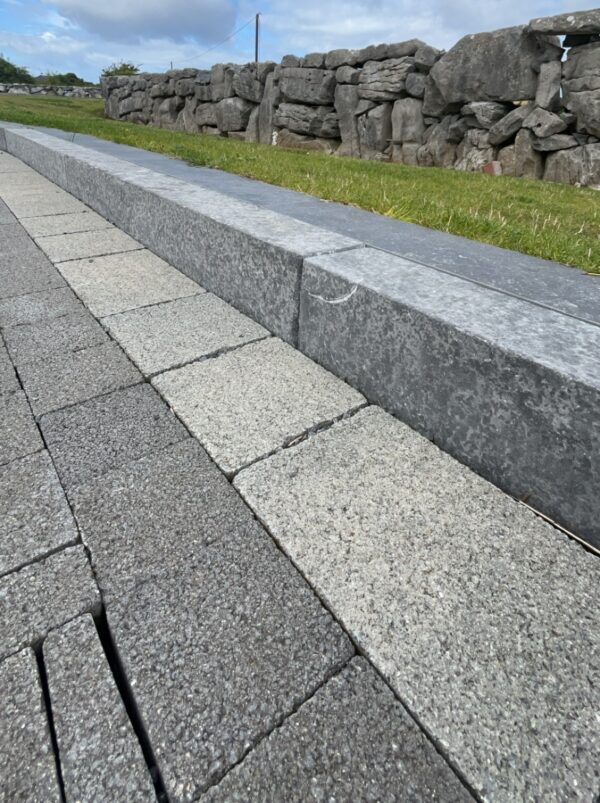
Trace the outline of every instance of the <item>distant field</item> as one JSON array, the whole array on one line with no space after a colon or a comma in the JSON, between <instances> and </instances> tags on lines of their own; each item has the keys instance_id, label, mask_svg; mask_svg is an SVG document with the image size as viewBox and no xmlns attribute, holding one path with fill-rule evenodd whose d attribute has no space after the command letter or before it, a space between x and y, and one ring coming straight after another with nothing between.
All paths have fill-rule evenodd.
<instances>
[{"instance_id":1,"label":"distant field","mask_svg":"<svg viewBox=\"0 0 600 803\"><path fill-rule=\"evenodd\" d=\"M335 157L225 139L170 131L104 119L102 102L96 100L1 95L0 100L0 119L31 125L40 125L77 132L170 155L194 164L212 167L314 195L320 198L350 204L391 217L582 268L600 275L600 193L594 190L544 182L468 173L436 168L421 168Z\"/></svg>"}]
</instances>

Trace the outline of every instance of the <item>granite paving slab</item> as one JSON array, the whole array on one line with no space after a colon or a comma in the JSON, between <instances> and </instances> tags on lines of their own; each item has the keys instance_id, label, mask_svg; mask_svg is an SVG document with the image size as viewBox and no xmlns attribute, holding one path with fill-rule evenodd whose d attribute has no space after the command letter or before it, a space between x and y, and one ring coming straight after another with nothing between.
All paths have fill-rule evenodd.
<instances>
[{"instance_id":1,"label":"granite paving slab","mask_svg":"<svg viewBox=\"0 0 600 803\"><path fill-rule=\"evenodd\" d=\"M129 588L158 576L172 575L186 567L192 567L200 560L207 546L236 537L248 537L255 523L249 510L195 440L189 438L164 449L155 451L92 480L86 484L71 489L70 496L84 542L90 551L96 577L106 600L121 595Z\"/></svg>"},{"instance_id":2,"label":"granite paving slab","mask_svg":"<svg viewBox=\"0 0 600 803\"><path fill-rule=\"evenodd\" d=\"M596 720L600 704L600 609L597 604L600 570L599 560L403 424L377 408L369 408L323 433L240 473L234 483L248 503L411 710L481 797L492 800L593 800L600 785L600 738Z\"/></svg>"},{"instance_id":3,"label":"granite paving slab","mask_svg":"<svg viewBox=\"0 0 600 803\"><path fill-rule=\"evenodd\" d=\"M72 486L80 485L153 451L162 449L174 443L188 438L187 431L165 404L154 389L146 384L138 384L41 417L40 424L45 440L63 485L68 491Z\"/></svg>"},{"instance_id":4,"label":"granite paving slab","mask_svg":"<svg viewBox=\"0 0 600 803\"><path fill-rule=\"evenodd\" d=\"M205 290L158 257L145 249L126 253L60 263L58 267L62 274L92 313L99 317L196 294Z\"/></svg>"},{"instance_id":5,"label":"granite paving slab","mask_svg":"<svg viewBox=\"0 0 600 803\"><path fill-rule=\"evenodd\" d=\"M65 286L56 289L31 293L6 299L0 300L0 327L5 327L32 323L43 320L57 318L65 315L84 311L84 307L69 287Z\"/></svg>"},{"instance_id":6,"label":"granite paving slab","mask_svg":"<svg viewBox=\"0 0 600 803\"><path fill-rule=\"evenodd\" d=\"M55 761L35 656L31 650L24 650L0 663L0 687L2 691L2 727L0 731L0 796L3 801L62 801L57 777Z\"/></svg>"},{"instance_id":7,"label":"granite paving slab","mask_svg":"<svg viewBox=\"0 0 600 803\"><path fill-rule=\"evenodd\" d=\"M16 222L16 218L12 214L9 209L4 202L0 201L0 225L13 224Z\"/></svg>"},{"instance_id":8,"label":"granite paving slab","mask_svg":"<svg viewBox=\"0 0 600 803\"><path fill-rule=\"evenodd\" d=\"M25 395L22 391L18 390L12 393L0 393L0 465L35 452L43 448L43 443Z\"/></svg>"},{"instance_id":9,"label":"granite paving slab","mask_svg":"<svg viewBox=\"0 0 600 803\"><path fill-rule=\"evenodd\" d=\"M364 658L356 657L337 675L331 679L265 740L202 799L210 803L225 801L236 803L266 799L269 790L276 790L277 799L289 803L311 801L437 801L441 803L455 803L474 800L441 756L420 730L391 691Z\"/></svg>"},{"instance_id":10,"label":"granite paving slab","mask_svg":"<svg viewBox=\"0 0 600 803\"><path fill-rule=\"evenodd\" d=\"M103 345L87 348L77 352L63 353L51 357L21 364L19 371L21 380L29 401L36 416L90 399L133 384L141 381L141 375L118 346L111 342Z\"/></svg>"},{"instance_id":11,"label":"granite paving slab","mask_svg":"<svg viewBox=\"0 0 600 803\"><path fill-rule=\"evenodd\" d=\"M189 365L156 377L152 382L223 471L230 474L276 450L307 433L362 406L365 402L363 396L282 341L270 338L227 353L215 359Z\"/></svg>"},{"instance_id":12,"label":"granite paving slab","mask_svg":"<svg viewBox=\"0 0 600 803\"><path fill-rule=\"evenodd\" d=\"M52 289L65 286L65 282L57 270L39 250L29 256L16 260L8 260L0 266L0 299L4 299L25 294Z\"/></svg>"},{"instance_id":13,"label":"granite paving slab","mask_svg":"<svg viewBox=\"0 0 600 803\"><path fill-rule=\"evenodd\" d=\"M66 800L78 801L156 801L153 784L140 747L128 717L101 645L93 619L87 614L50 633L42 647L46 667Z\"/></svg>"},{"instance_id":14,"label":"granite paving slab","mask_svg":"<svg viewBox=\"0 0 600 803\"><path fill-rule=\"evenodd\" d=\"M61 191L45 191L24 195L19 198L15 196L10 198L4 195L4 199L14 215L20 219L65 213L84 212L88 208L75 198Z\"/></svg>"},{"instance_id":15,"label":"granite paving slab","mask_svg":"<svg viewBox=\"0 0 600 803\"><path fill-rule=\"evenodd\" d=\"M10 572L58 548L74 544L78 538L78 533L64 493L47 450L21 458L0 468L0 575Z\"/></svg>"},{"instance_id":16,"label":"granite paving slab","mask_svg":"<svg viewBox=\"0 0 600 803\"><path fill-rule=\"evenodd\" d=\"M0 174L11 173L24 173L32 175L37 175L35 171L19 159L5 152L0 150Z\"/></svg>"},{"instance_id":17,"label":"granite paving slab","mask_svg":"<svg viewBox=\"0 0 600 803\"><path fill-rule=\"evenodd\" d=\"M105 229L37 237L36 241L39 246L53 262L59 262L131 251L142 249L142 245L117 228L103 228Z\"/></svg>"},{"instance_id":18,"label":"granite paving slab","mask_svg":"<svg viewBox=\"0 0 600 803\"><path fill-rule=\"evenodd\" d=\"M7 351L0 339L0 396L18 391L20 387L14 368Z\"/></svg>"},{"instance_id":19,"label":"granite paving slab","mask_svg":"<svg viewBox=\"0 0 600 803\"><path fill-rule=\"evenodd\" d=\"M103 323L141 371L147 376L260 339L270 336L268 331L209 292L166 303L127 312L104 318Z\"/></svg>"},{"instance_id":20,"label":"granite paving slab","mask_svg":"<svg viewBox=\"0 0 600 803\"><path fill-rule=\"evenodd\" d=\"M31 237L37 238L46 236L107 229L112 228L111 224L104 218L90 210L85 212L73 213L67 213L36 218L23 219L22 224Z\"/></svg>"},{"instance_id":21,"label":"granite paving slab","mask_svg":"<svg viewBox=\"0 0 600 803\"><path fill-rule=\"evenodd\" d=\"M193 566L171 578L164 576L137 586L124 596L108 604L107 615L118 650L131 683L171 801L189 801L218 780L259 740L291 713L354 654L351 643L293 567L258 524L252 523L243 532L231 526L228 538L216 540L197 553Z\"/></svg>"},{"instance_id":22,"label":"granite paving slab","mask_svg":"<svg viewBox=\"0 0 600 803\"><path fill-rule=\"evenodd\" d=\"M0 659L41 640L53 629L84 613L98 610L101 600L84 548L80 546L73 546L0 578Z\"/></svg>"},{"instance_id":23,"label":"granite paving slab","mask_svg":"<svg viewBox=\"0 0 600 803\"><path fill-rule=\"evenodd\" d=\"M95 346L102 345L110 340L102 327L91 314L83 308L79 312L48 320L6 328L4 332L4 339L13 363L18 367L25 363L54 357L64 352L77 352Z\"/></svg>"}]
</instances>

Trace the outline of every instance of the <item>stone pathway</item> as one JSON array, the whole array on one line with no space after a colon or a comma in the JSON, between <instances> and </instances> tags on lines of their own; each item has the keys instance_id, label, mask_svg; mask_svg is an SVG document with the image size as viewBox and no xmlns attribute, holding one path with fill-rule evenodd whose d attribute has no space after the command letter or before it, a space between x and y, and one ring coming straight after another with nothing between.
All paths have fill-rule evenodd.
<instances>
[{"instance_id":1,"label":"stone pathway","mask_svg":"<svg viewBox=\"0 0 600 803\"><path fill-rule=\"evenodd\" d=\"M376 406L347 385L182 274L14 157L0 152L0 720L0 800L339 800L595 800L600 789L600 561Z\"/></svg>"}]
</instances>

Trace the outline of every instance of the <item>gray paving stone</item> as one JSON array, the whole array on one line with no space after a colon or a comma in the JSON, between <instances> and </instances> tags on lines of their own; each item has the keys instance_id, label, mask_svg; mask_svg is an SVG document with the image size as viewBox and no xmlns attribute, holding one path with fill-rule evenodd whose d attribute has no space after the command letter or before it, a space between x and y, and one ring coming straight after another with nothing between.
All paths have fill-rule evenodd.
<instances>
[{"instance_id":1,"label":"gray paving stone","mask_svg":"<svg viewBox=\"0 0 600 803\"><path fill-rule=\"evenodd\" d=\"M4 202L0 201L0 225L12 224L16 222L16 220Z\"/></svg>"},{"instance_id":2,"label":"gray paving stone","mask_svg":"<svg viewBox=\"0 0 600 803\"><path fill-rule=\"evenodd\" d=\"M600 739L595 717L600 705L600 609L596 601L600 579L600 561L404 425L377 408L370 408L308 441L245 470L236 478L235 485L284 549L429 732L484 800L592 800L600 783Z\"/></svg>"},{"instance_id":3,"label":"gray paving stone","mask_svg":"<svg viewBox=\"0 0 600 803\"><path fill-rule=\"evenodd\" d=\"M67 800L88 801L97 800L156 801L154 788L138 742L129 720L98 637L92 617L88 615L77 619L50 634L44 642L43 651L47 674L65 792Z\"/></svg>"},{"instance_id":4,"label":"gray paving stone","mask_svg":"<svg viewBox=\"0 0 600 803\"><path fill-rule=\"evenodd\" d=\"M30 565L18 571L0 578L0 659L42 639L53 629L83 613L94 611L100 606L100 597L83 546L73 546Z\"/></svg>"},{"instance_id":5,"label":"gray paving stone","mask_svg":"<svg viewBox=\"0 0 600 803\"><path fill-rule=\"evenodd\" d=\"M268 737L203 798L208 802L227 801L232 803L266 799L268 790L277 790L276 799L291 802L335 800L388 801L435 801L450 803L474 800L409 716L390 690L364 658L357 657Z\"/></svg>"},{"instance_id":6,"label":"gray paving stone","mask_svg":"<svg viewBox=\"0 0 600 803\"><path fill-rule=\"evenodd\" d=\"M27 165L19 159L11 155L4 151L0 150L0 174L11 173L15 173L17 172L35 175L35 172Z\"/></svg>"},{"instance_id":7,"label":"gray paving stone","mask_svg":"<svg viewBox=\"0 0 600 803\"><path fill-rule=\"evenodd\" d=\"M106 219L91 211L63 214L24 219L22 224L32 238L79 232L85 232L113 228Z\"/></svg>"},{"instance_id":8,"label":"gray paving stone","mask_svg":"<svg viewBox=\"0 0 600 803\"><path fill-rule=\"evenodd\" d=\"M56 318L73 313L83 312L85 308L70 289L66 286L52 290L30 293L26 295L0 300L0 327L5 327L31 323L43 320Z\"/></svg>"},{"instance_id":9,"label":"gray paving stone","mask_svg":"<svg viewBox=\"0 0 600 803\"><path fill-rule=\"evenodd\" d=\"M0 299L5 299L11 297L65 286L65 282L57 270L39 250L27 256L22 256L13 260L8 260L0 266Z\"/></svg>"},{"instance_id":10,"label":"gray paving stone","mask_svg":"<svg viewBox=\"0 0 600 803\"><path fill-rule=\"evenodd\" d=\"M2 726L0 730L0 796L3 801L62 801L56 773L56 767L35 657L32 651L24 650L18 654L0 663L0 687L2 691Z\"/></svg>"},{"instance_id":11,"label":"gray paving stone","mask_svg":"<svg viewBox=\"0 0 600 803\"><path fill-rule=\"evenodd\" d=\"M0 465L40 450L44 446L24 393L17 389L14 393L0 394Z\"/></svg>"},{"instance_id":12,"label":"gray paving stone","mask_svg":"<svg viewBox=\"0 0 600 803\"><path fill-rule=\"evenodd\" d=\"M14 368L7 351L0 339L0 396L18 391L20 387Z\"/></svg>"},{"instance_id":13,"label":"gray paving stone","mask_svg":"<svg viewBox=\"0 0 600 803\"><path fill-rule=\"evenodd\" d=\"M225 354L216 359L193 364L157 377L152 382L221 468L229 474L285 445L306 433L361 406L365 400L360 394L280 340L271 338Z\"/></svg>"},{"instance_id":14,"label":"gray paving stone","mask_svg":"<svg viewBox=\"0 0 600 803\"><path fill-rule=\"evenodd\" d=\"M8 573L58 548L76 543L78 533L63 491L47 450L21 458L0 468L0 575Z\"/></svg>"},{"instance_id":15,"label":"gray paving stone","mask_svg":"<svg viewBox=\"0 0 600 803\"><path fill-rule=\"evenodd\" d=\"M24 363L53 357L64 352L75 352L108 342L108 336L102 327L90 313L83 309L78 313L31 324L8 328L4 332L4 338L9 353L15 365L20 366Z\"/></svg>"},{"instance_id":16,"label":"gray paving stone","mask_svg":"<svg viewBox=\"0 0 600 803\"><path fill-rule=\"evenodd\" d=\"M16 196L10 197L4 194L4 199L14 215L19 219L66 213L84 212L87 208L83 203L61 190L41 190L41 191L24 194L20 197Z\"/></svg>"},{"instance_id":17,"label":"gray paving stone","mask_svg":"<svg viewBox=\"0 0 600 803\"><path fill-rule=\"evenodd\" d=\"M79 351L59 354L55 356L22 364L19 370L21 381L36 416L104 394L136 383L141 380L141 375L117 345L112 342Z\"/></svg>"},{"instance_id":18,"label":"gray paving stone","mask_svg":"<svg viewBox=\"0 0 600 803\"><path fill-rule=\"evenodd\" d=\"M118 229L113 227L100 230L61 234L37 238L36 242L54 263L70 260L75 260L102 255L125 252L142 249L142 245Z\"/></svg>"},{"instance_id":19,"label":"gray paving stone","mask_svg":"<svg viewBox=\"0 0 600 803\"><path fill-rule=\"evenodd\" d=\"M158 450L189 437L187 431L160 398L156 391L146 384L140 384L41 417L40 425L62 483L66 489L85 483L96 477L153 451Z\"/></svg>"},{"instance_id":20,"label":"gray paving stone","mask_svg":"<svg viewBox=\"0 0 600 803\"><path fill-rule=\"evenodd\" d=\"M97 317L101 317L124 311L204 292L202 288L158 257L145 249L127 253L67 262L59 266L62 274L84 302Z\"/></svg>"},{"instance_id":21,"label":"gray paving stone","mask_svg":"<svg viewBox=\"0 0 600 803\"><path fill-rule=\"evenodd\" d=\"M265 329L212 294L205 293L166 303L127 312L103 319L103 323L142 372L147 376L269 336Z\"/></svg>"},{"instance_id":22,"label":"gray paving stone","mask_svg":"<svg viewBox=\"0 0 600 803\"><path fill-rule=\"evenodd\" d=\"M157 576L175 573L185 567L193 566L208 545L232 538L238 531L244 536L253 529L254 521L248 509L194 439L189 439L130 462L83 485L71 489L70 495L83 539L91 552L96 577L106 599L123 594L128 588Z\"/></svg>"},{"instance_id":23,"label":"gray paving stone","mask_svg":"<svg viewBox=\"0 0 600 803\"><path fill-rule=\"evenodd\" d=\"M350 642L285 557L255 522L244 529L232 526L227 537L214 541L195 553L193 565L171 577L164 576L142 584L106 607L108 619L146 727L171 801L189 801L218 779L264 736L354 654Z\"/></svg>"}]
</instances>

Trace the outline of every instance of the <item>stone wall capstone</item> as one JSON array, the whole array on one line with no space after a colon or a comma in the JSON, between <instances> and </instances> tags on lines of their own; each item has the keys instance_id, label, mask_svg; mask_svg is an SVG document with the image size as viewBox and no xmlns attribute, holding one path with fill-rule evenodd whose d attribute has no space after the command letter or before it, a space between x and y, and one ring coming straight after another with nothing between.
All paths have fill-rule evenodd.
<instances>
[{"instance_id":1,"label":"stone wall capstone","mask_svg":"<svg viewBox=\"0 0 600 803\"><path fill-rule=\"evenodd\" d=\"M107 117L166 128L367 159L477 171L600 187L600 9L532 20L526 25L466 36L445 53L419 40L296 56L286 55L278 65L272 62L242 65L218 64L210 70L183 69L157 74L109 77L101 81Z\"/></svg>"}]
</instances>

